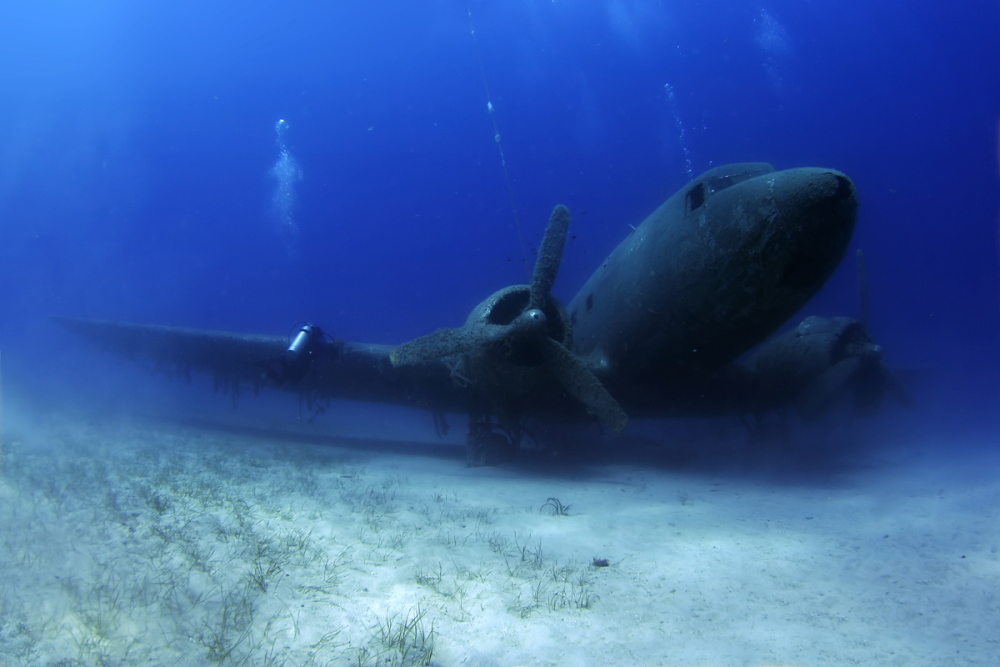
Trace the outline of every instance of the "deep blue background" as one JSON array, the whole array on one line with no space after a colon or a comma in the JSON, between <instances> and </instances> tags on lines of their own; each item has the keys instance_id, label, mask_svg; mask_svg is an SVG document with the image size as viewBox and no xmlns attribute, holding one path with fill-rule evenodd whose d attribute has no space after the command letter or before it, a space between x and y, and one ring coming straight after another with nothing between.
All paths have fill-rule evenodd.
<instances>
[{"instance_id":1,"label":"deep blue background","mask_svg":"<svg viewBox=\"0 0 1000 667\"><path fill-rule=\"evenodd\" d=\"M769 161L778 168L812 165L839 168L854 178L862 200L854 247L864 248L868 263L873 329L894 367L920 370L920 382L965 391L986 419L1000 403L1000 293L997 135L1000 106L1000 10L996 1L924 2L877 0L666 3L640 0L376 1L365 3L105 0L85 3L42 0L0 8L0 348L6 383L32 393L104 382L82 359L88 352L45 320L55 314L284 334L294 322L308 318L340 338L395 343L461 321L476 302L501 285L524 281L552 205L565 202L574 213L573 235L555 292L567 300L628 230L687 180L685 148L695 173L731 161ZM276 183L268 173L280 156L274 123L287 119L286 146L302 170L292 214L299 231L290 246L270 206ZM857 314L853 254L805 314ZM487 102L493 102L527 255L520 244Z\"/></svg>"}]
</instances>

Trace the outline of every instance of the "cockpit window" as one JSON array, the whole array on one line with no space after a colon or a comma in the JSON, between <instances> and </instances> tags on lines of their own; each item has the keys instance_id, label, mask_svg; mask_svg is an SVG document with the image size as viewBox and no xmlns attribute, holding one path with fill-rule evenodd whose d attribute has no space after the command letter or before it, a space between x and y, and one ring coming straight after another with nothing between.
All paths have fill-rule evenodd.
<instances>
[{"instance_id":1,"label":"cockpit window","mask_svg":"<svg viewBox=\"0 0 1000 667\"><path fill-rule=\"evenodd\" d=\"M695 210L703 204L706 198L705 185L703 182L698 183L687 192L686 198L687 210L690 212Z\"/></svg>"},{"instance_id":2,"label":"cockpit window","mask_svg":"<svg viewBox=\"0 0 1000 667\"><path fill-rule=\"evenodd\" d=\"M751 177L743 172L738 174L729 174L707 179L706 184L712 193L718 192L750 178Z\"/></svg>"},{"instance_id":3,"label":"cockpit window","mask_svg":"<svg viewBox=\"0 0 1000 667\"><path fill-rule=\"evenodd\" d=\"M721 167L707 173L701 181L697 183L687 192L686 201L688 213L702 206L711 195L744 181L773 172L773 168L769 164L763 163L743 163Z\"/></svg>"}]
</instances>

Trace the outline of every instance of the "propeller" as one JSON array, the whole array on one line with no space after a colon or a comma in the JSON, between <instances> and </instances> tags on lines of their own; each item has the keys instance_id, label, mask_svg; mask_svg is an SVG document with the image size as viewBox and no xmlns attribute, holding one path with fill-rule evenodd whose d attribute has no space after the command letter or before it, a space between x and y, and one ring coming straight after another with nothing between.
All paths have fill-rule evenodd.
<instances>
[{"instance_id":1,"label":"propeller","mask_svg":"<svg viewBox=\"0 0 1000 667\"><path fill-rule=\"evenodd\" d=\"M904 385L883 362L884 349L874 341L863 323L848 317L826 318L811 316L802 321L795 329L767 342L752 355L747 364L757 378L756 393L765 403L793 404L804 419L815 420L823 417L837 404L845 399L852 400L857 411L863 414L873 414L882 406L886 397L890 396L906 407L913 406L913 399Z\"/></svg>"},{"instance_id":2,"label":"propeller","mask_svg":"<svg viewBox=\"0 0 1000 667\"><path fill-rule=\"evenodd\" d=\"M564 205L553 208L539 251L530 286L516 285L499 290L474 309L463 327L439 330L398 346L391 352L390 359L394 366L423 363L461 354L464 374L474 382L496 388L495 395L524 393L532 381L532 372L553 377L591 413L614 431L621 431L627 424L627 415L591 370L570 351L571 329L563 306L550 294L560 266L570 222L570 212Z\"/></svg>"},{"instance_id":3,"label":"propeller","mask_svg":"<svg viewBox=\"0 0 1000 667\"><path fill-rule=\"evenodd\" d=\"M858 413L868 415L877 413L884 403L886 397L890 396L906 408L913 408L914 399L903 383L897 378L883 361L884 349L873 341L864 323L855 321L848 321L835 329L837 338L831 347L829 368L821 373L802 391L797 401L797 407L805 419L821 418L840 397L851 397Z\"/></svg>"},{"instance_id":4,"label":"propeller","mask_svg":"<svg viewBox=\"0 0 1000 667\"><path fill-rule=\"evenodd\" d=\"M883 361L884 349L873 340L869 330L868 282L864 254L859 248L856 253L860 321L847 317L827 318L809 317L802 321L795 330L781 335L762 345L750 358L747 365L758 377L756 392L768 400L794 404L801 416L808 421L823 418L839 401L851 400L858 414L876 414L888 396L906 408L913 408L914 400L908 389Z\"/></svg>"}]
</instances>

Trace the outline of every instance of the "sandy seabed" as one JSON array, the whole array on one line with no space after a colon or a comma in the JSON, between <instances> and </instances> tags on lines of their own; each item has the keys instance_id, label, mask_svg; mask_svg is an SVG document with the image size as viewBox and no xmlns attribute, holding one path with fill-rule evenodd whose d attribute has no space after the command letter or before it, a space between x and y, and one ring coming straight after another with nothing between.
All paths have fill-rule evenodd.
<instances>
[{"instance_id":1,"label":"sandy seabed","mask_svg":"<svg viewBox=\"0 0 1000 667\"><path fill-rule=\"evenodd\" d=\"M1000 466L996 457L954 460L884 455L829 476L804 479L630 463L570 466L524 462L493 468L467 468L460 447L453 456L307 442L137 420L95 421L49 416L19 433L9 433L0 452L0 665L460 665L500 667L558 665L1000 665Z\"/></svg>"}]
</instances>

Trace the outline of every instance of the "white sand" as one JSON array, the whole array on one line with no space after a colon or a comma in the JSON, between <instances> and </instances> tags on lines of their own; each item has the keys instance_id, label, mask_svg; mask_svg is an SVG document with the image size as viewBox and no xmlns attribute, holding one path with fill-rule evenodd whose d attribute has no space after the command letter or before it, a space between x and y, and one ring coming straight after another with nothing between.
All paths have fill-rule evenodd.
<instances>
[{"instance_id":1,"label":"white sand","mask_svg":"<svg viewBox=\"0 0 1000 667\"><path fill-rule=\"evenodd\" d=\"M1000 665L1000 478L997 458L960 459L951 465L900 452L824 475L769 474L765 465L751 475L642 465L517 464L468 470L461 448L451 457L296 442L138 421L94 423L52 415L7 436L0 480L0 664L496 665ZM568 516L554 515L549 497L569 506ZM609 559L610 567L592 567L594 557Z\"/></svg>"}]
</instances>

